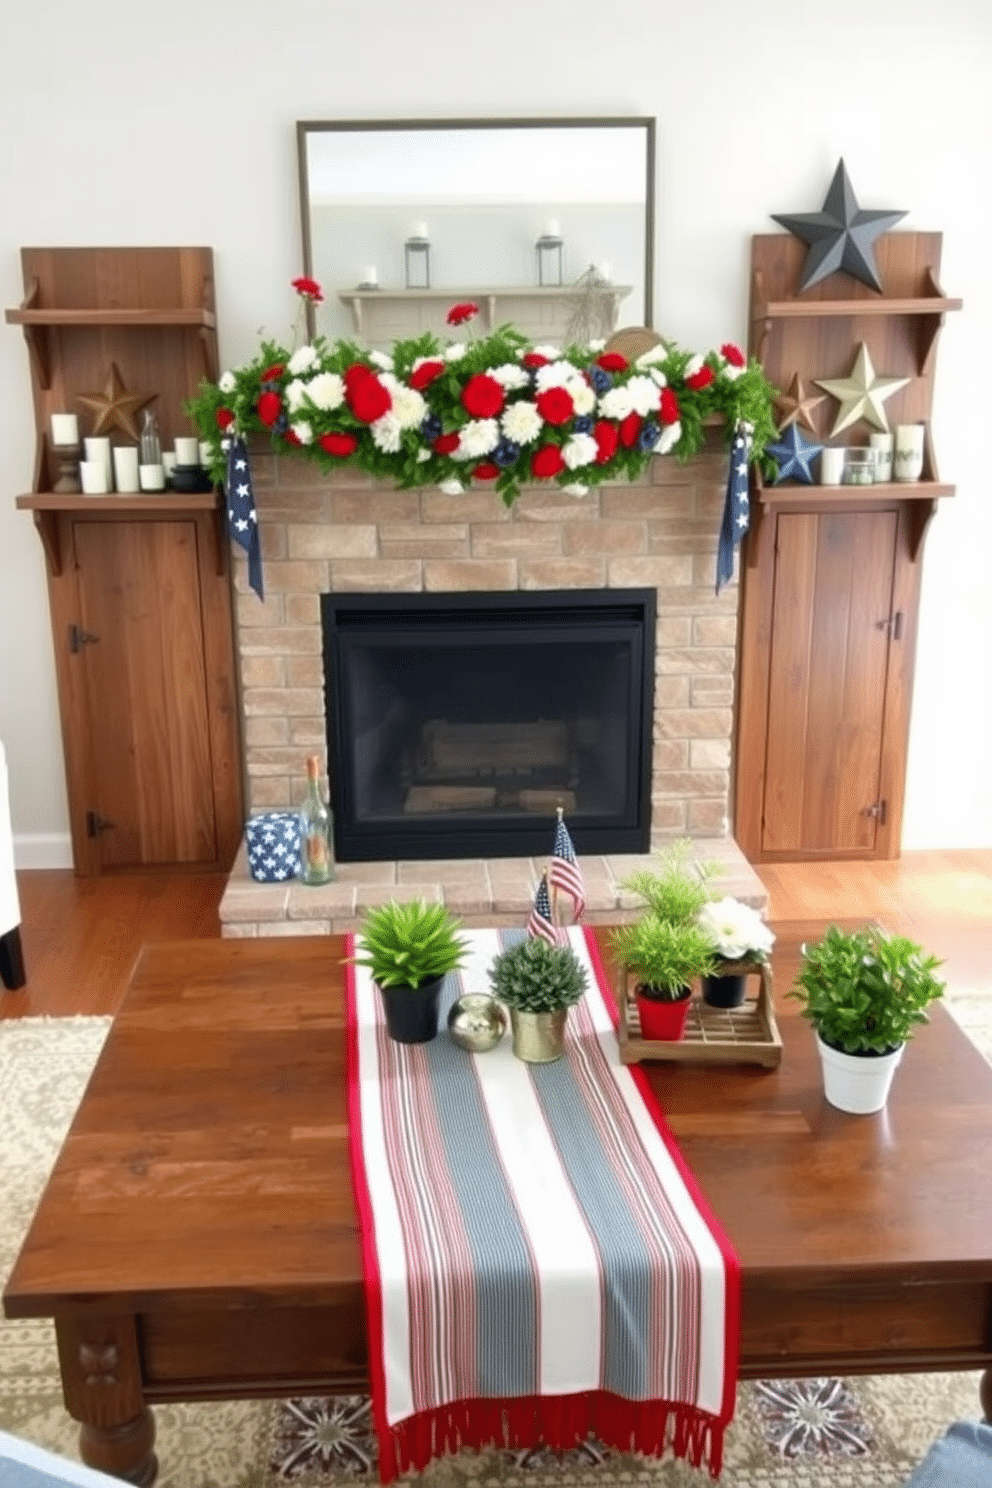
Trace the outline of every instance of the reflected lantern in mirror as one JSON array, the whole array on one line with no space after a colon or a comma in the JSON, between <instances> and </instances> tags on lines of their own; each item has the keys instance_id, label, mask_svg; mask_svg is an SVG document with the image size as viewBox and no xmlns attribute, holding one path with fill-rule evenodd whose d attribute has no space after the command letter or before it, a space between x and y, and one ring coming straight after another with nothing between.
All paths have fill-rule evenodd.
<instances>
[{"instance_id":1,"label":"reflected lantern in mirror","mask_svg":"<svg viewBox=\"0 0 992 1488\"><path fill-rule=\"evenodd\" d=\"M557 223L549 223L549 227L536 241L538 272L538 284L542 287L560 287L563 283L563 240L557 230Z\"/></svg>"},{"instance_id":2,"label":"reflected lantern in mirror","mask_svg":"<svg viewBox=\"0 0 992 1488\"><path fill-rule=\"evenodd\" d=\"M414 225L414 230L405 242L405 279L407 289L430 289L430 242L426 232L426 224L419 223Z\"/></svg>"}]
</instances>

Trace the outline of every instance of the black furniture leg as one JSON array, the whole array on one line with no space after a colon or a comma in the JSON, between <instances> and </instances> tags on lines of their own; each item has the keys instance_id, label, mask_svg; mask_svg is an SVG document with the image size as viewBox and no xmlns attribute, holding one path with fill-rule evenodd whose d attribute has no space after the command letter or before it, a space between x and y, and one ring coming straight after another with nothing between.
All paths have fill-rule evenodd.
<instances>
[{"instance_id":1,"label":"black furniture leg","mask_svg":"<svg viewBox=\"0 0 992 1488\"><path fill-rule=\"evenodd\" d=\"M26 979L20 930L18 925L0 937L0 977L6 990L15 990L25 986Z\"/></svg>"}]
</instances>

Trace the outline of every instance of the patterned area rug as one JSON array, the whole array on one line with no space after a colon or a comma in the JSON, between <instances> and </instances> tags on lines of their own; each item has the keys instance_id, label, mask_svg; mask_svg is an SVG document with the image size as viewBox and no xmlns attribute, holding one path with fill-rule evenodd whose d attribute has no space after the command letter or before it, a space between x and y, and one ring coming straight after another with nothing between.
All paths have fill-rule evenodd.
<instances>
[{"instance_id":1,"label":"patterned area rug","mask_svg":"<svg viewBox=\"0 0 992 1488\"><path fill-rule=\"evenodd\" d=\"M736 1419L728 1432L721 1483L727 1488L895 1488L955 1418L979 1418L977 1373L840 1380L770 1381L740 1387ZM364 1398L202 1404L156 1407L161 1488L331 1488L360 1479L378 1483L368 1404ZM0 1277L5 1281L109 1025L108 1018L33 1019L0 1021ZM551 1488L671 1488L710 1481L708 1476L681 1463L649 1461L607 1450L592 1442L560 1458L548 1452L464 1454L434 1465L423 1477L426 1488ZM0 1321L0 1428L66 1456L78 1457L76 1427L63 1409L52 1323ZM992 1060L992 1011L985 996L957 996L951 1010Z\"/></svg>"}]
</instances>

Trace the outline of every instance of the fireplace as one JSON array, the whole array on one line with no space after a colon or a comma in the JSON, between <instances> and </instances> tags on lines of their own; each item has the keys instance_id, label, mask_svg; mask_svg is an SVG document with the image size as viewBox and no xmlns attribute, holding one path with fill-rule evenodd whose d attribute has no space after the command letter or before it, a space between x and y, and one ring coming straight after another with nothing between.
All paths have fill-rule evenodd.
<instances>
[{"instance_id":1,"label":"fireplace","mask_svg":"<svg viewBox=\"0 0 992 1488\"><path fill-rule=\"evenodd\" d=\"M558 805L587 852L636 853L649 848L655 616L654 589L326 595L321 600L329 773L338 861L525 856L546 851Z\"/></svg>"}]
</instances>

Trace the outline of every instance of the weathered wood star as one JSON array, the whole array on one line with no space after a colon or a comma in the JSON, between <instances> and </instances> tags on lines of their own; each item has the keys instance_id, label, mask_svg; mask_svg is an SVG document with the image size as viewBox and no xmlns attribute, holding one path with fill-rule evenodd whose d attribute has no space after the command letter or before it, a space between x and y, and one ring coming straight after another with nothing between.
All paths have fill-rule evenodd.
<instances>
[{"instance_id":1,"label":"weathered wood star","mask_svg":"<svg viewBox=\"0 0 992 1488\"><path fill-rule=\"evenodd\" d=\"M779 417L778 429L780 433L791 424L804 427L816 434L817 430L811 416L813 411L825 400L825 395L807 392L802 379L797 372L793 377L787 392L775 394L773 401Z\"/></svg>"},{"instance_id":2,"label":"weathered wood star","mask_svg":"<svg viewBox=\"0 0 992 1488\"><path fill-rule=\"evenodd\" d=\"M109 374L102 393L76 394L76 401L95 415L92 435L100 435L116 429L137 443L140 437L135 415L157 398L158 393L128 393L116 363L112 362Z\"/></svg>"},{"instance_id":3,"label":"weathered wood star","mask_svg":"<svg viewBox=\"0 0 992 1488\"><path fill-rule=\"evenodd\" d=\"M775 478L775 484L790 478L806 484L812 484L811 462L821 453L822 444L808 440L795 423L785 430L781 441L767 446L765 451L775 459L779 468Z\"/></svg>"},{"instance_id":4,"label":"weathered wood star","mask_svg":"<svg viewBox=\"0 0 992 1488\"><path fill-rule=\"evenodd\" d=\"M861 209L841 158L820 212L795 214L772 214L772 219L809 245L798 286L800 292L814 285L838 271L843 271L880 292L883 288L874 257L874 242L906 215L905 211Z\"/></svg>"},{"instance_id":5,"label":"weathered wood star","mask_svg":"<svg viewBox=\"0 0 992 1488\"><path fill-rule=\"evenodd\" d=\"M817 385L839 401L840 407L830 435L834 435L863 418L880 431L887 432L889 427L883 403L891 396L910 382L909 378L882 377L876 376L867 346L862 342L858 348L851 374L844 379L815 379Z\"/></svg>"}]
</instances>

